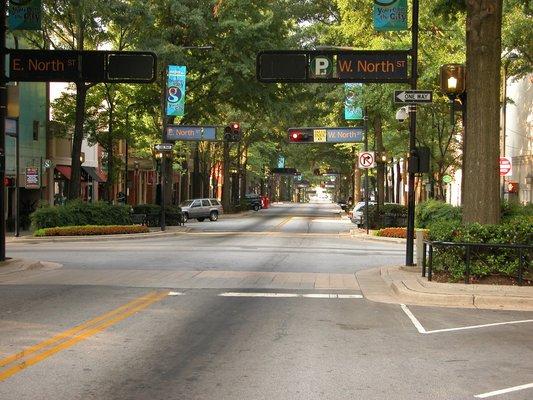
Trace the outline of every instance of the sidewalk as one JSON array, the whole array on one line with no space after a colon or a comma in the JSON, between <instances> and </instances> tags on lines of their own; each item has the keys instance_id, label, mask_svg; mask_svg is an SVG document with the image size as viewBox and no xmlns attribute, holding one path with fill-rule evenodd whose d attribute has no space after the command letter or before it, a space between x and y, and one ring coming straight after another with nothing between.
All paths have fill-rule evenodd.
<instances>
[{"instance_id":1,"label":"sidewalk","mask_svg":"<svg viewBox=\"0 0 533 400\"><path fill-rule=\"evenodd\" d=\"M472 308L487 309L533 311L533 286L489 285L429 282L426 278L421 277L420 269L413 267L386 267L357 272L356 276L361 289L365 297L372 301L388 303L446 307Z\"/></svg>"}]
</instances>

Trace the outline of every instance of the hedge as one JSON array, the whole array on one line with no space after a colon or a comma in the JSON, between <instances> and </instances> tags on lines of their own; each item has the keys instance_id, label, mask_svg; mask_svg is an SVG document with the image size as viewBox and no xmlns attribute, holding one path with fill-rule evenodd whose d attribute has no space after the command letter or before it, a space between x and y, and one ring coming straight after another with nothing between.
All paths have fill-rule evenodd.
<instances>
[{"instance_id":1,"label":"hedge","mask_svg":"<svg viewBox=\"0 0 533 400\"><path fill-rule=\"evenodd\" d=\"M135 225L115 225L101 226L86 225L82 226L71 226L63 227L45 228L34 231L34 236L42 237L45 236L73 236L96 235L132 234L133 233L145 233L149 232L149 228L145 226Z\"/></svg>"},{"instance_id":2,"label":"hedge","mask_svg":"<svg viewBox=\"0 0 533 400\"><path fill-rule=\"evenodd\" d=\"M138 214L146 214L146 222L148 226L154 227L160 225L160 221L161 207L155 204L141 204L133 207L133 213ZM182 218L182 214L180 206L170 205L165 206L165 224L168 226L175 226L180 225Z\"/></svg>"},{"instance_id":3,"label":"hedge","mask_svg":"<svg viewBox=\"0 0 533 400\"><path fill-rule=\"evenodd\" d=\"M78 200L69 202L63 206L54 206L44 205L31 214L31 222L34 229L68 226L101 225L131 225L131 207L123 205L112 205L105 202L87 203Z\"/></svg>"},{"instance_id":4,"label":"hedge","mask_svg":"<svg viewBox=\"0 0 533 400\"><path fill-rule=\"evenodd\" d=\"M533 217L515 219L511 222L497 225L484 225L476 223L463 225L456 221L441 221L432 224L430 230L430 239L434 241L460 242L467 243L513 244L533 245ZM515 278L518 274L519 264L518 251L499 248L476 248L471 252L470 275L475 279L493 275L501 275ZM440 247L434 247L433 265L434 271L449 273L453 281L463 280L466 273L465 250L460 247ZM533 279L531 267L533 255L533 250L525 251L526 278Z\"/></svg>"},{"instance_id":5,"label":"hedge","mask_svg":"<svg viewBox=\"0 0 533 400\"><path fill-rule=\"evenodd\" d=\"M405 226L407 225L407 207L403 205L388 203L378 207L376 204L368 206L369 226L371 229L379 228ZM363 216L362 220L364 226L365 223L365 216L363 212Z\"/></svg>"}]
</instances>

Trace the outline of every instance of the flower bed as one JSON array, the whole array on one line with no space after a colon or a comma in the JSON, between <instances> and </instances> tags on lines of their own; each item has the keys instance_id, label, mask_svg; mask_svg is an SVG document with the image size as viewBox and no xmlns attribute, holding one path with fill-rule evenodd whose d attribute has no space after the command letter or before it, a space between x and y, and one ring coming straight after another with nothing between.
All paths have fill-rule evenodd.
<instances>
[{"instance_id":1,"label":"flower bed","mask_svg":"<svg viewBox=\"0 0 533 400\"><path fill-rule=\"evenodd\" d=\"M376 236L384 237L399 238L406 238L407 236L407 228L403 227L390 227L388 228L383 228L377 231L376 232ZM424 238L427 239L429 235L429 231L427 230L422 230L424 233Z\"/></svg>"},{"instance_id":2,"label":"flower bed","mask_svg":"<svg viewBox=\"0 0 533 400\"><path fill-rule=\"evenodd\" d=\"M97 235L131 234L134 233L145 233L149 232L149 228L145 226L135 225L116 225L100 226L87 225L83 226L71 226L39 229L35 231L34 236L42 237L47 236L74 236Z\"/></svg>"}]
</instances>

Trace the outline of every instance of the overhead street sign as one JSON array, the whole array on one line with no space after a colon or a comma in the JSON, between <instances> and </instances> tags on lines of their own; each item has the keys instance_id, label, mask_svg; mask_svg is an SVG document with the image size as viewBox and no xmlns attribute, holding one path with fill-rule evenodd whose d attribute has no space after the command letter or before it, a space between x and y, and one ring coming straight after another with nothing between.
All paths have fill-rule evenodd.
<instances>
[{"instance_id":1,"label":"overhead street sign","mask_svg":"<svg viewBox=\"0 0 533 400\"><path fill-rule=\"evenodd\" d=\"M273 168L271 171L272 174L285 175L298 175L298 172L296 168Z\"/></svg>"},{"instance_id":2,"label":"overhead street sign","mask_svg":"<svg viewBox=\"0 0 533 400\"><path fill-rule=\"evenodd\" d=\"M373 51L367 50L362 51L348 50L270 50L258 53L256 61L256 71L258 80L265 83L280 82L305 83L344 83L348 82L385 83L407 83L411 81L408 75L408 63L409 51L399 50L377 50Z\"/></svg>"},{"instance_id":3,"label":"overhead street sign","mask_svg":"<svg viewBox=\"0 0 533 400\"><path fill-rule=\"evenodd\" d=\"M17 50L9 49L9 81L36 82L87 82L98 83L102 82L125 83L150 83L156 80L156 54L148 52L83 51L57 50Z\"/></svg>"},{"instance_id":4,"label":"overhead street sign","mask_svg":"<svg viewBox=\"0 0 533 400\"><path fill-rule=\"evenodd\" d=\"M166 133L166 140L171 141L212 141L216 140L216 126L192 126L172 125L168 125Z\"/></svg>"},{"instance_id":5,"label":"overhead street sign","mask_svg":"<svg viewBox=\"0 0 533 400\"><path fill-rule=\"evenodd\" d=\"M358 160L359 168L366 169L375 167L375 156L373 151L366 151L358 153Z\"/></svg>"},{"instance_id":6,"label":"overhead street sign","mask_svg":"<svg viewBox=\"0 0 533 400\"><path fill-rule=\"evenodd\" d=\"M155 150L159 152L165 152L172 151L173 148L173 144L171 143L163 143L159 144L156 144L154 147Z\"/></svg>"},{"instance_id":7,"label":"overhead street sign","mask_svg":"<svg viewBox=\"0 0 533 400\"><path fill-rule=\"evenodd\" d=\"M409 90L398 91L398 90L394 92L394 102L401 104L423 104L432 102L432 97L433 91Z\"/></svg>"}]
</instances>

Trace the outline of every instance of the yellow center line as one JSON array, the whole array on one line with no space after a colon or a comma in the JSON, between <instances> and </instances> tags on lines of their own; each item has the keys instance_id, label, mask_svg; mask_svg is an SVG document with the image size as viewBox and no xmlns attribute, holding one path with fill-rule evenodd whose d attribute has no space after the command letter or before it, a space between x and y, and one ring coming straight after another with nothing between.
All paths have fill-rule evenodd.
<instances>
[{"instance_id":1,"label":"yellow center line","mask_svg":"<svg viewBox=\"0 0 533 400\"><path fill-rule=\"evenodd\" d=\"M274 229L279 229L281 228L290 221L293 217L291 216L286 218L277 225L276 225Z\"/></svg>"},{"instance_id":2,"label":"yellow center line","mask_svg":"<svg viewBox=\"0 0 533 400\"><path fill-rule=\"evenodd\" d=\"M77 326L16 354L0 360L0 367L3 367L51 345L55 343L60 342L54 346L30 358L20 362L6 370L0 373L0 382L23 370L28 367L37 363L96 334L138 312L167 296L169 292L153 292L130 302L108 313Z\"/></svg>"}]
</instances>

